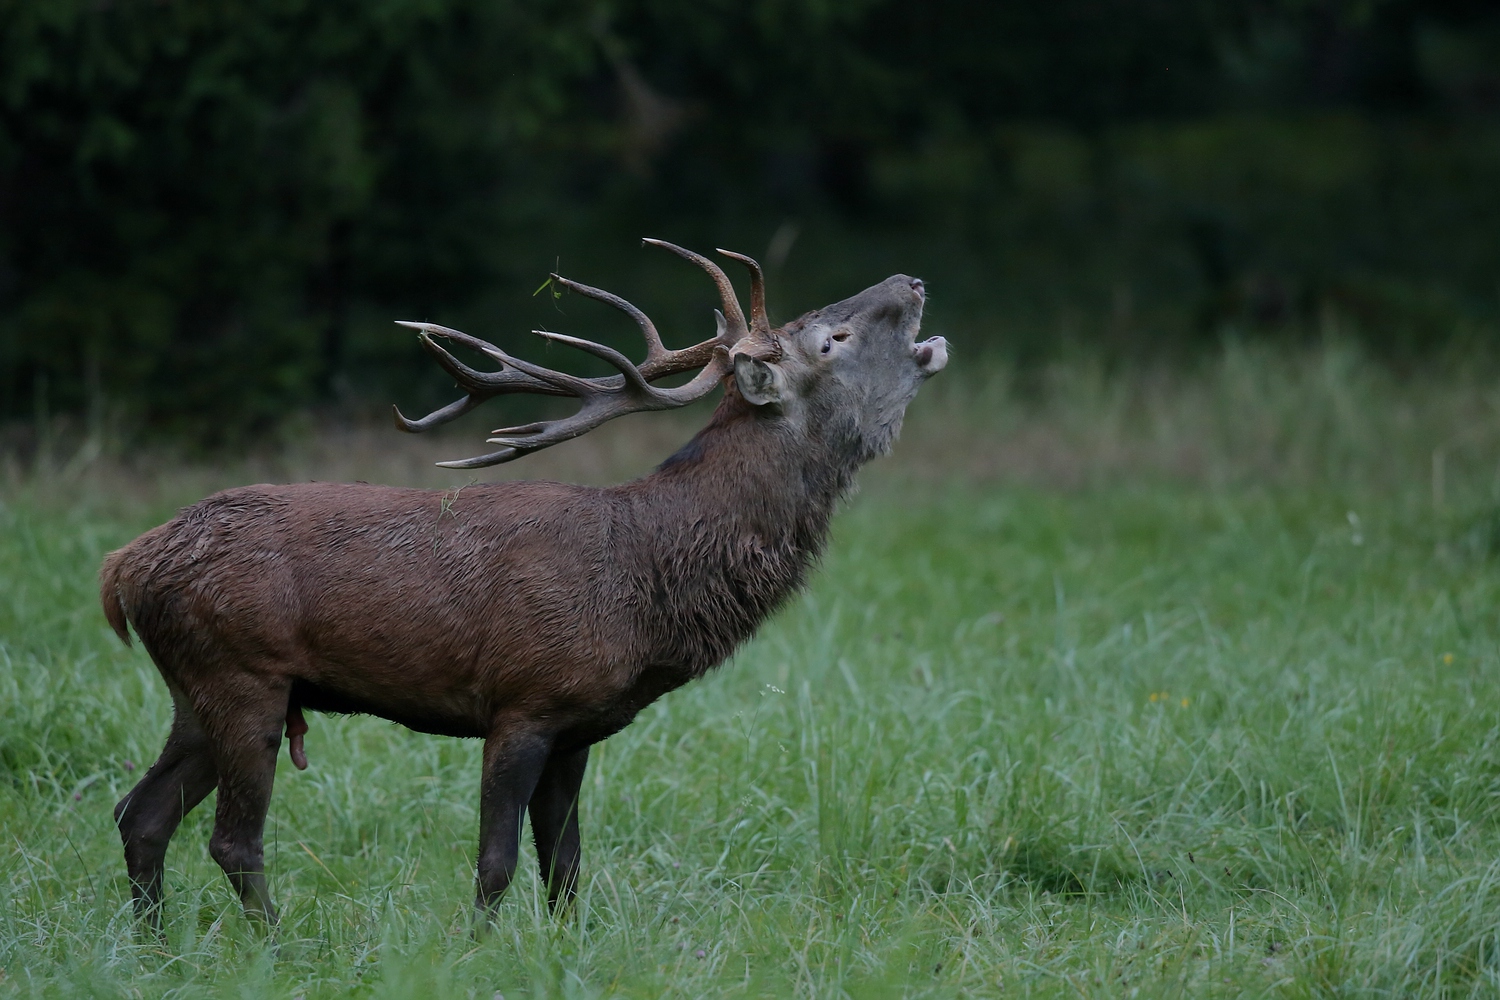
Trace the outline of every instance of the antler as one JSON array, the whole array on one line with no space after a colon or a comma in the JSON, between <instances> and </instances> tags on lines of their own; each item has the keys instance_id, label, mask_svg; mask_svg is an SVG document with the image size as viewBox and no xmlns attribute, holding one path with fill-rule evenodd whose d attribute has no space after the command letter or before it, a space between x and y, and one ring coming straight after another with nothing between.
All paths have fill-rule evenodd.
<instances>
[{"instance_id":1,"label":"antler","mask_svg":"<svg viewBox=\"0 0 1500 1000\"><path fill-rule=\"evenodd\" d=\"M724 312L717 312L717 336L682 350L667 350L651 320L638 308L617 295L552 274L552 281L563 287L621 310L634 318L646 343L647 357L638 367L618 351L595 342L543 330L531 331L539 337L578 348L612 364L621 374L588 379L559 372L518 359L487 341L436 324L405 322L399 324L418 330L421 344L467 395L417 420L408 419L393 407L397 428L414 434L451 421L495 396L513 393L576 397L583 403L570 417L496 429L487 443L503 445L498 451L468 459L438 463L441 467L465 469L496 465L580 435L609 420L626 413L682 407L710 393L729 371L731 354L755 348L755 341L772 340L765 314L763 281L758 264L746 256L719 251L751 267L753 332L747 325L730 281L719 267L704 257L664 241L648 239L643 242L667 249L706 270L719 289ZM479 371L459 361L433 338L456 342L496 360L502 367L494 372ZM690 382L675 388L657 388L650 382L693 369L702 369Z\"/></svg>"},{"instance_id":2,"label":"antler","mask_svg":"<svg viewBox=\"0 0 1500 1000\"><path fill-rule=\"evenodd\" d=\"M728 258L741 262L749 269L751 284L751 330L759 338L771 339L771 330L767 314L763 272L757 261L745 255L718 248L716 252Z\"/></svg>"}]
</instances>

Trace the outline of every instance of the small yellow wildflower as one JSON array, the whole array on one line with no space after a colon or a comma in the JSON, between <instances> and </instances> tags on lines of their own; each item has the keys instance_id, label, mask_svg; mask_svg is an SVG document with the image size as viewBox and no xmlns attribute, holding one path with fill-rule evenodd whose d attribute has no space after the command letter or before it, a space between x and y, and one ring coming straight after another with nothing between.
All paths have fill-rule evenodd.
<instances>
[{"instance_id":1,"label":"small yellow wildflower","mask_svg":"<svg viewBox=\"0 0 1500 1000\"><path fill-rule=\"evenodd\" d=\"M1450 652L1442 654L1442 662L1446 665L1451 665L1454 660L1454 654Z\"/></svg>"},{"instance_id":2,"label":"small yellow wildflower","mask_svg":"<svg viewBox=\"0 0 1500 1000\"><path fill-rule=\"evenodd\" d=\"M1190 704L1190 699L1187 697L1182 697L1180 704L1182 708L1187 708Z\"/></svg>"},{"instance_id":3,"label":"small yellow wildflower","mask_svg":"<svg viewBox=\"0 0 1500 1000\"><path fill-rule=\"evenodd\" d=\"M1149 701L1152 703L1156 703L1159 699L1159 695L1154 692L1149 695Z\"/></svg>"}]
</instances>

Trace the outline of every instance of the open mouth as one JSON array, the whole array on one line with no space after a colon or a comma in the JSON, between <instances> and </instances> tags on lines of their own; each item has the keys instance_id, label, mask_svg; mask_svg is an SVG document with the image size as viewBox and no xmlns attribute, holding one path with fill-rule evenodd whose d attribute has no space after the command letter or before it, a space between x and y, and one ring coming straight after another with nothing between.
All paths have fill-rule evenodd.
<instances>
[{"instance_id":1,"label":"open mouth","mask_svg":"<svg viewBox=\"0 0 1500 1000\"><path fill-rule=\"evenodd\" d=\"M948 359L948 345L945 338L938 336L913 345L913 358L919 369L927 375L935 374L946 366Z\"/></svg>"}]
</instances>

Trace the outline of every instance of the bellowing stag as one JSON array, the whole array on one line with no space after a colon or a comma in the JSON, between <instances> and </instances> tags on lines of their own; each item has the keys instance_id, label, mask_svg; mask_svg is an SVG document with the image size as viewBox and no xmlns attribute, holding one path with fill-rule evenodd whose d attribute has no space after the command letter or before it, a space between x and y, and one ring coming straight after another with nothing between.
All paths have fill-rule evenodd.
<instances>
[{"instance_id":1,"label":"bellowing stag","mask_svg":"<svg viewBox=\"0 0 1500 1000\"><path fill-rule=\"evenodd\" d=\"M706 257L650 240L694 263L713 277L723 303L716 336L684 350L668 350L646 315L618 296L553 275L558 286L624 310L639 326L648 350L639 366L606 346L553 332L539 335L605 359L620 374L586 379L541 367L460 332L418 323L421 343L457 381L465 398L415 421L394 413L399 428L415 433L449 421L491 397L515 392L576 397L582 404L572 416L497 430L491 454L441 465L463 469L495 465L569 439L624 413L680 407L724 386L724 396L706 427L649 476L607 489L535 481L472 485L455 493L348 484L256 485L225 491L199 502L104 559L100 587L105 616L125 643L132 625L168 686L176 714L163 753L114 810L138 909L159 926L165 852L184 815L217 787L217 811L209 848L252 918L276 919L264 872L262 838L279 747L289 736L293 762L303 768L304 711L373 714L425 733L484 739L476 906L482 919L493 911L514 876L523 812L528 810L551 905L571 899L580 868L577 798L591 745L622 729L649 703L718 665L797 589L825 543L830 515L860 465L890 449L918 387L948 361L943 337L916 342L925 296L921 280L899 275L774 330L768 325L761 269L748 257L724 253L750 268L752 296L748 324L725 274ZM466 345L499 363L496 371L475 371L438 344L439 339ZM655 381L694 370L699 373L680 387L657 387Z\"/></svg>"}]
</instances>

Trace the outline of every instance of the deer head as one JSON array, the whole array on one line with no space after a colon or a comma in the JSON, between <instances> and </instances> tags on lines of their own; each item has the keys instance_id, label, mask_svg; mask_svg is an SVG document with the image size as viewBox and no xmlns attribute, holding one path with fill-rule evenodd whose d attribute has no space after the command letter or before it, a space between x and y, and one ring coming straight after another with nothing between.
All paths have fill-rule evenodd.
<instances>
[{"instance_id":1,"label":"deer head","mask_svg":"<svg viewBox=\"0 0 1500 1000\"><path fill-rule=\"evenodd\" d=\"M804 315L773 334L780 349L770 358L740 352L733 359L734 382L740 395L753 406L777 409L798 433L823 441L858 464L888 452L901 427L905 409L926 379L946 366L948 355L947 342L939 336L918 344L916 338L925 301L924 282L900 274L847 299Z\"/></svg>"}]
</instances>

